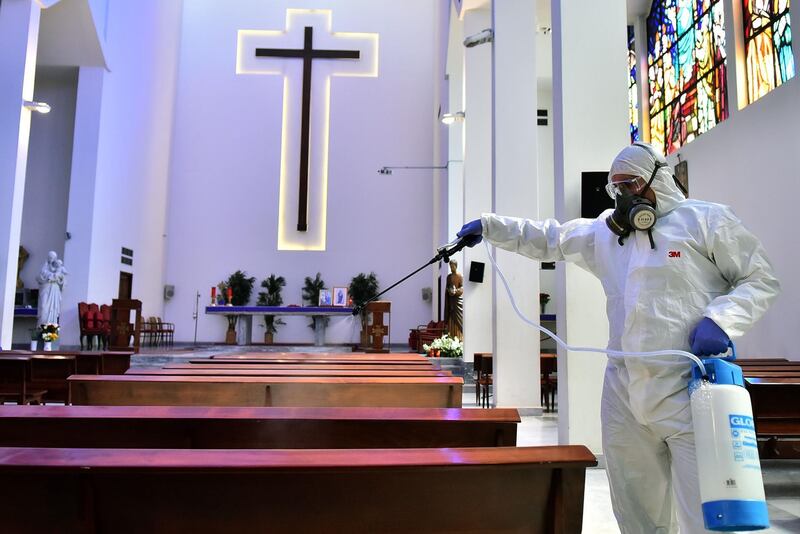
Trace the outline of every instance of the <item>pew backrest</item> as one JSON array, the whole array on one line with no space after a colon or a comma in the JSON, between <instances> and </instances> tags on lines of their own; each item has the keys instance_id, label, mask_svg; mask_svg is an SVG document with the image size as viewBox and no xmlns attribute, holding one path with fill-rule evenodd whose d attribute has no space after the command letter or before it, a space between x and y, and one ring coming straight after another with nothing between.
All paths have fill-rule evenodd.
<instances>
[{"instance_id":1,"label":"pew backrest","mask_svg":"<svg viewBox=\"0 0 800 534\"><path fill-rule=\"evenodd\" d=\"M272 408L132 406L10 406L0 406L0 446L94 448L237 448L391 448L516 446L517 426L521 420L516 409L485 410L424 408Z\"/></svg>"},{"instance_id":2,"label":"pew backrest","mask_svg":"<svg viewBox=\"0 0 800 534\"><path fill-rule=\"evenodd\" d=\"M272 532L491 532L581 532L586 468L597 464L593 455L583 446L558 447L434 449L276 450L48 449L0 448L0 517L7 532L154 532L248 532L257 529ZM449 506L459 490L479 483L480 506Z\"/></svg>"}]
</instances>

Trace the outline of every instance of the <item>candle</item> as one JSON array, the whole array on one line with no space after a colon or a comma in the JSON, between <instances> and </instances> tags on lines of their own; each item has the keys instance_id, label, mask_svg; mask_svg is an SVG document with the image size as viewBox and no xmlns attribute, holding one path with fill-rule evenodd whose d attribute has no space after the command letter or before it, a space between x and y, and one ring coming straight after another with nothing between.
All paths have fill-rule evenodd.
<instances>
[{"instance_id":1,"label":"candle","mask_svg":"<svg viewBox=\"0 0 800 534\"><path fill-rule=\"evenodd\" d=\"M232 287L228 287L227 290L227 295L229 300L232 300L233 290L232 292Z\"/></svg>"},{"instance_id":2,"label":"candle","mask_svg":"<svg viewBox=\"0 0 800 534\"><path fill-rule=\"evenodd\" d=\"M213 302L216 298L216 289L218 289L214 286L212 286L211 291L211 296Z\"/></svg>"}]
</instances>

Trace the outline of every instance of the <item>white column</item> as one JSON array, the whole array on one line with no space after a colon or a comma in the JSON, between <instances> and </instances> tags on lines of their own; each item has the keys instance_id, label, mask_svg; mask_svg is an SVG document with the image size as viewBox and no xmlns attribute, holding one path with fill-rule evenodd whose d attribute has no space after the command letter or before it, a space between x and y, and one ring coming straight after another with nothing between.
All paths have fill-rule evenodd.
<instances>
[{"instance_id":1,"label":"white column","mask_svg":"<svg viewBox=\"0 0 800 534\"><path fill-rule=\"evenodd\" d=\"M535 0L505 0L492 2L494 38L493 82L494 212L505 215L538 219L537 100ZM498 275L494 271L493 321L495 336L493 342L495 406L515 407L524 412L540 412L539 331L518 319ZM505 275L523 313L529 318L538 322L539 310L539 263L510 252L495 250L497 263Z\"/></svg>"},{"instance_id":2,"label":"white column","mask_svg":"<svg viewBox=\"0 0 800 534\"><path fill-rule=\"evenodd\" d=\"M81 67L79 71L76 105L67 225L71 238L65 242L64 261L70 272L62 297L61 316L61 346L79 345L78 301L91 302L96 291L90 285L93 260L97 261L92 248L94 223L99 136L104 70L98 67Z\"/></svg>"},{"instance_id":3,"label":"white column","mask_svg":"<svg viewBox=\"0 0 800 534\"><path fill-rule=\"evenodd\" d=\"M464 163L464 122L455 122L448 126L448 222L448 237L452 239L465 222L464 211ZM442 112L454 113L464 110L464 59L465 49L463 45L463 23L457 16L455 8L451 3L451 12L446 71L449 85L448 100L448 108Z\"/></svg>"},{"instance_id":4,"label":"white column","mask_svg":"<svg viewBox=\"0 0 800 534\"><path fill-rule=\"evenodd\" d=\"M0 163L0 348L10 349L13 329L18 253L20 238L31 112L23 107L23 100L33 100L33 95L40 14L40 7L32 0L7 0L0 4L0 77Z\"/></svg>"},{"instance_id":5,"label":"white column","mask_svg":"<svg viewBox=\"0 0 800 534\"><path fill-rule=\"evenodd\" d=\"M646 17L637 17L634 23L634 29L635 51L637 58L637 83L639 102L639 109L638 111L640 140L650 142L650 116L649 93L648 53Z\"/></svg>"},{"instance_id":6,"label":"white column","mask_svg":"<svg viewBox=\"0 0 800 534\"><path fill-rule=\"evenodd\" d=\"M492 210L492 146L491 142L492 112L491 44L482 44L465 50L464 73L464 102L466 117L464 125L464 219L468 221L479 218L481 214ZM464 251L463 261L459 261L464 277L464 351L465 361L472 361L475 352L492 352L492 284L491 267L483 244ZM482 9L464 11L464 35L469 36L491 26L491 11ZM485 275L482 283L467 281L471 261L485 263Z\"/></svg>"},{"instance_id":7,"label":"white column","mask_svg":"<svg viewBox=\"0 0 800 534\"><path fill-rule=\"evenodd\" d=\"M627 123L626 28L626 6L623 0L596 1L592 0L553 0L553 73L556 217L563 222L580 216L581 172L608 169L616 153L629 143ZM600 402L606 355L567 352L559 347L558 360L559 392L559 443L564 444L585 444L595 453L601 452ZM571 344L605 348L608 338L608 326L605 311L605 298L598 280L572 264L558 264L557 332Z\"/></svg>"},{"instance_id":8,"label":"white column","mask_svg":"<svg viewBox=\"0 0 800 534\"><path fill-rule=\"evenodd\" d=\"M723 4L725 21L724 28L726 37L725 50L727 59L726 66L726 77L728 108L729 118L748 105L746 62L744 42L743 13L740 0L723 0L720 4Z\"/></svg>"}]
</instances>

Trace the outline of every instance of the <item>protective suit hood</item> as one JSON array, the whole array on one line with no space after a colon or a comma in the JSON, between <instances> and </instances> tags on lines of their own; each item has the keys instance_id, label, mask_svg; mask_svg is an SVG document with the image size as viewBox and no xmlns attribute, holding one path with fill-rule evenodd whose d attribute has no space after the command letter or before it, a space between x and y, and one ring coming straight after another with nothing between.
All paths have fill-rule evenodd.
<instances>
[{"instance_id":1,"label":"protective suit hood","mask_svg":"<svg viewBox=\"0 0 800 534\"><path fill-rule=\"evenodd\" d=\"M645 180L649 180L657 161L665 165L659 168L650 187L656 195L656 214L659 219L677 207L680 202L685 201L686 197L676 184L673 178L674 172L672 167L668 165L665 158L661 155L650 145L646 143L637 142L624 148L616 157L613 162L608 177L609 184L615 174L625 174L643 177Z\"/></svg>"}]
</instances>

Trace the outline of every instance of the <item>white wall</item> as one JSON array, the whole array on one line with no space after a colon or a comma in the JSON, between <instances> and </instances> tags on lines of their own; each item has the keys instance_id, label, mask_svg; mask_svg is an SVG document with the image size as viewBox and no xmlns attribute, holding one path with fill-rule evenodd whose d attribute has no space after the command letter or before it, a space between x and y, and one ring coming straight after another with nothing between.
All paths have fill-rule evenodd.
<instances>
[{"instance_id":1,"label":"white wall","mask_svg":"<svg viewBox=\"0 0 800 534\"><path fill-rule=\"evenodd\" d=\"M800 281L797 276L800 258L794 233L794 220L800 189L796 156L800 151L800 137L797 126L800 122L800 84L796 77L740 111L733 111L729 118L672 154L669 159L672 164L677 163L677 156L688 162L690 197L731 205L748 229L761 239L773 264L782 287L782 294L760 322L736 344L740 357L784 357L800 361L800 356L790 334L800 329L797 306L800 301Z\"/></svg>"},{"instance_id":2,"label":"white wall","mask_svg":"<svg viewBox=\"0 0 800 534\"><path fill-rule=\"evenodd\" d=\"M133 272L133 298L142 299L144 315L162 315L164 237L174 92L182 7L179 1L146 0L134 2L113 2L108 5L105 49L110 71L95 81L96 97L101 101L95 147L77 143L77 139L92 138L97 120L82 121L81 113L95 114L96 110L80 107L80 95L76 123L76 149L96 150L94 163L95 181L87 190L85 204L71 197L68 230L74 233L71 224L91 233L90 245L81 249L76 245L86 241L87 236L77 234L74 249L69 241L65 254L65 265L76 267L74 284L87 290L67 294L61 308L69 315L62 331L64 344L77 344L76 305L81 300L108 303L117 296L120 270ZM123 246L134 250L133 268L120 264L120 251ZM83 176L74 176L72 182L80 181ZM84 166L73 170L88 171ZM83 224L90 218L92 224ZM83 256L87 249L90 257Z\"/></svg>"},{"instance_id":3,"label":"white wall","mask_svg":"<svg viewBox=\"0 0 800 534\"><path fill-rule=\"evenodd\" d=\"M178 80L167 236L166 283L176 285L175 298L165 305L165 317L176 324L176 340L191 340L195 329L191 318L196 290L202 294L201 305L209 303L211 287L239 268L260 280L273 273L286 277L285 304L301 304L302 279L320 272L328 287L346 286L357 273L374 271L384 288L432 257L433 236L432 171L396 171L389 177L375 172L384 165L441 165L434 158L435 93L434 80L439 44L435 29L441 14L436 2L417 0L403 2L353 0L319 1L313 7L332 9L332 31L379 33L379 75L374 78L333 78L331 82L328 211L326 251L277 251L277 225L283 81L279 75L236 75L237 30L244 29L284 30L287 7L308 8L307 2L242 0L236 2L194 0L185 4ZM392 303L392 342L404 342L408 329L431 319L431 307L421 299L421 289L430 285L431 277L421 273L385 295ZM289 318L276 335L275 342L310 342L314 338L305 318ZM330 343L357 341L357 326L354 319L332 319L327 338ZM224 338L225 320L200 314L198 333L199 341L220 341ZM264 329L254 324L254 339L260 338Z\"/></svg>"},{"instance_id":4,"label":"white wall","mask_svg":"<svg viewBox=\"0 0 800 534\"><path fill-rule=\"evenodd\" d=\"M77 81L77 68L41 68L37 70L34 92L34 100L48 103L51 107L50 114L34 114L31 119L31 129L26 178L21 237L20 244L24 246L30 255L20 275L26 288L38 288L36 277L50 250L55 251L63 259L68 203Z\"/></svg>"}]
</instances>

